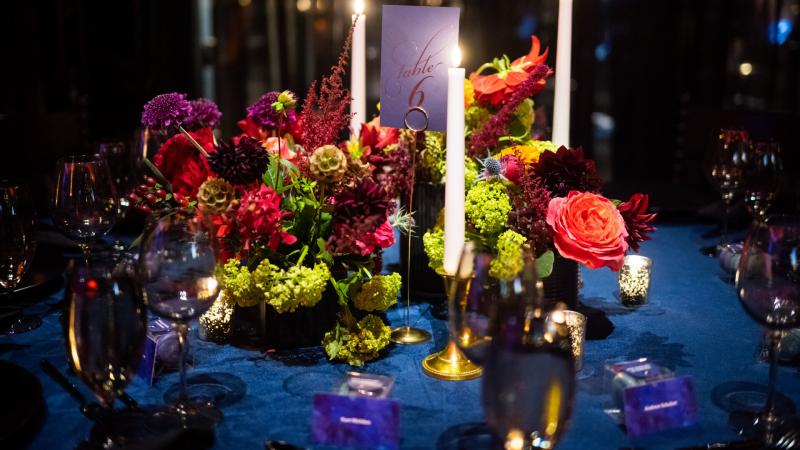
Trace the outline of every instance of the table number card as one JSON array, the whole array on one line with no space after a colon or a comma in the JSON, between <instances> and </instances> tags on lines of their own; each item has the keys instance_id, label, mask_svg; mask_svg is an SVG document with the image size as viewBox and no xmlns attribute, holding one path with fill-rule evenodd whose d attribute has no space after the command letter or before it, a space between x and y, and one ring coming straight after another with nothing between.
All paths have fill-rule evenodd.
<instances>
[{"instance_id":1,"label":"table number card","mask_svg":"<svg viewBox=\"0 0 800 450\"><path fill-rule=\"evenodd\" d=\"M458 45L460 9L451 7L429 7L384 5L382 11L381 74L381 125L398 128L425 129L446 132L447 98L447 69L452 66L453 52Z\"/></svg>"}]
</instances>

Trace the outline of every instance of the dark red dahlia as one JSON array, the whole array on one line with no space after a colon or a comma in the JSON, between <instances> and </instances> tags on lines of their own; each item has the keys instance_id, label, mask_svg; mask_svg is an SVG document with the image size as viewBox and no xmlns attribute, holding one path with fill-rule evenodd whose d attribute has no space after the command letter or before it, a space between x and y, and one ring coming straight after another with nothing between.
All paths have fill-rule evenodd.
<instances>
[{"instance_id":1,"label":"dark red dahlia","mask_svg":"<svg viewBox=\"0 0 800 450\"><path fill-rule=\"evenodd\" d=\"M215 151L209 155L209 163L212 169L218 176L235 185L245 185L260 179L266 169L269 159L268 153L262 146L259 140L245 136L240 138L236 144L220 143Z\"/></svg>"},{"instance_id":2,"label":"dark red dahlia","mask_svg":"<svg viewBox=\"0 0 800 450\"><path fill-rule=\"evenodd\" d=\"M184 134L176 134L166 141L159 149L153 157L153 163L171 184L174 192L186 197L194 198L200 186L211 174L208 162L193 145ZM211 128L204 128L194 132L188 132L210 155L214 154L213 136Z\"/></svg>"},{"instance_id":3,"label":"dark red dahlia","mask_svg":"<svg viewBox=\"0 0 800 450\"><path fill-rule=\"evenodd\" d=\"M544 185L550 192L553 197L566 197L571 190L598 193L602 188L602 181L596 172L595 161L584 158L584 152L581 147L573 149L562 146L555 153L546 151L541 154L538 161L531 166L535 175L543 180Z\"/></svg>"},{"instance_id":4,"label":"dark red dahlia","mask_svg":"<svg viewBox=\"0 0 800 450\"><path fill-rule=\"evenodd\" d=\"M410 187L411 183L412 162L409 147L410 142L405 139L401 139L397 145L387 150L370 154L368 160L375 168L373 175L377 182L384 187L388 197L393 198L400 197L407 193Z\"/></svg>"},{"instance_id":5,"label":"dark red dahlia","mask_svg":"<svg viewBox=\"0 0 800 450\"><path fill-rule=\"evenodd\" d=\"M376 247L381 246L386 237L379 228L385 225L387 217L391 212L392 202L382 186L367 178L358 183L354 187L345 189L337 193L333 199L334 208L332 216L332 234L328 242L329 247L333 253L338 254L353 253L365 255L373 251Z\"/></svg>"},{"instance_id":6,"label":"dark red dahlia","mask_svg":"<svg viewBox=\"0 0 800 450\"><path fill-rule=\"evenodd\" d=\"M627 241L631 249L638 252L640 243L651 239L648 234L656 229L649 224L656 218L656 214L646 214L649 198L647 194L636 193L626 202L622 203L618 206L618 210L624 219L628 235Z\"/></svg>"}]
</instances>

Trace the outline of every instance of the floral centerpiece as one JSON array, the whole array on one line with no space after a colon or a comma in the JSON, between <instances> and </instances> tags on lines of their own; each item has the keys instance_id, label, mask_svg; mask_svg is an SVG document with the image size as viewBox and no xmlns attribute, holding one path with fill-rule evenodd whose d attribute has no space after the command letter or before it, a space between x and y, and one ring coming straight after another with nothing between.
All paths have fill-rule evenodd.
<instances>
[{"instance_id":1,"label":"floral centerpiece","mask_svg":"<svg viewBox=\"0 0 800 450\"><path fill-rule=\"evenodd\" d=\"M181 93L160 94L144 106L142 124L169 137L147 164L154 176L129 196L138 211L158 216L184 208L213 222L220 247L218 278L222 285L221 308L241 308L263 305L282 315L316 307L326 296L334 297L338 306L332 329L323 330L322 342L329 358L357 365L376 358L389 341L390 329L379 314L395 303L401 283L399 274L382 274L382 249L394 244L394 228L405 216L396 209L394 200L406 177L398 175L403 160L391 132L366 125L359 141L337 145L349 121L350 96L342 81L350 40L349 36L337 64L321 82L312 84L300 108L293 92L268 92L247 108L247 116L238 123L241 133L228 140L218 140L213 130L221 115L214 102L204 99L190 101Z\"/></svg>"},{"instance_id":2,"label":"floral centerpiece","mask_svg":"<svg viewBox=\"0 0 800 450\"><path fill-rule=\"evenodd\" d=\"M543 89L551 71L545 64L547 50L540 54L540 41L534 36L529 54L511 61L506 55L483 65L465 81L468 161L465 205L467 237L495 250L499 259L493 267L495 278L508 278L516 274L523 249L527 247L535 252L541 278L550 276L556 259L571 260L593 269L608 267L615 271L620 269L627 250L636 250L654 229L650 224L656 215L647 213L648 195L636 193L625 203L602 196L602 181L596 172L594 161L585 158L582 148L559 147L531 133L534 117L532 97ZM441 269L443 253L443 227L438 224L426 232L423 239L430 266L437 270ZM485 74L486 69L493 69L495 73Z\"/></svg>"}]
</instances>

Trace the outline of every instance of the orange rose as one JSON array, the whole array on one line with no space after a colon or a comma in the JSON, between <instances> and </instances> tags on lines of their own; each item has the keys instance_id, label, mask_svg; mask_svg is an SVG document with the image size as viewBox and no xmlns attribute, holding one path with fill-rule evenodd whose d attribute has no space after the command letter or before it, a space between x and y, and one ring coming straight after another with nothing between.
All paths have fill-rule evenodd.
<instances>
[{"instance_id":1,"label":"orange rose","mask_svg":"<svg viewBox=\"0 0 800 450\"><path fill-rule=\"evenodd\" d=\"M546 221L553 230L553 240L556 248L562 256L572 259L593 269L608 267L616 272L621 268L628 246L626 239L628 235L623 218L612 202L598 194L571 191L566 198L553 198L548 205Z\"/></svg>"}]
</instances>

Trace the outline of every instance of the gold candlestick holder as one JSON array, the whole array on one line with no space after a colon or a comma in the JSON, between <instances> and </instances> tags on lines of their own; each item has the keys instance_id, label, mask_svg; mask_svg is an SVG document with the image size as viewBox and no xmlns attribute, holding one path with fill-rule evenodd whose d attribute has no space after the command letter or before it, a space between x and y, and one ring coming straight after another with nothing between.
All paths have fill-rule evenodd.
<instances>
[{"instance_id":1,"label":"gold candlestick holder","mask_svg":"<svg viewBox=\"0 0 800 450\"><path fill-rule=\"evenodd\" d=\"M444 349L429 355L422 362L422 367L425 374L438 379L455 381L458 380L470 380L480 377L482 373L482 368L468 359L457 345L453 335L450 331L448 343ZM445 290L448 296L448 300L452 305L454 301L453 297L456 290L454 289L455 277L451 275L441 274L445 284Z\"/></svg>"}]
</instances>

